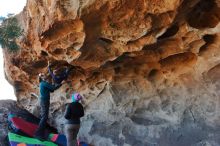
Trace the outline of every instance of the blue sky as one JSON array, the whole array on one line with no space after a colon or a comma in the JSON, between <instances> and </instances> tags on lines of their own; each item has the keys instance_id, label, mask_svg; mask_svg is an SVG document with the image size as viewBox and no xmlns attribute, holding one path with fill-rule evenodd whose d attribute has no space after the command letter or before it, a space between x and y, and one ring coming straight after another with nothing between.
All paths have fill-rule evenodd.
<instances>
[{"instance_id":1,"label":"blue sky","mask_svg":"<svg viewBox=\"0 0 220 146\"><path fill-rule=\"evenodd\" d=\"M26 4L26 0L0 0L0 16L7 16L8 13L13 13L17 14L17 13L21 12Z\"/></svg>"},{"instance_id":2,"label":"blue sky","mask_svg":"<svg viewBox=\"0 0 220 146\"><path fill-rule=\"evenodd\" d=\"M6 17L8 13L12 13L17 14L21 12L26 4L26 0L0 0L0 16L2 16ZM13 88L5 79L3 67L3 55L1 49L0 51L0 100L3 99L11 99L15 100L16 98L14 94Z\"/></svg>"}]
</instances>

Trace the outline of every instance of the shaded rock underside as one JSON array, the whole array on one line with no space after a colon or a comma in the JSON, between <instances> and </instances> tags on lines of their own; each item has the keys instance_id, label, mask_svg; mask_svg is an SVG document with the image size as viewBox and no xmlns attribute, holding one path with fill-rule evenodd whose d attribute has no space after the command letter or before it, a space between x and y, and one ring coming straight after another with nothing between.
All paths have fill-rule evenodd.
<instances>
[{"instance_id":1,"label":"shaded rock underside","mask_svg":"<svg viewBox=\"0 0 220 146\"><path fill-rule=\"evenodd\" d=\"M178 146L192 145L199 146L210 145L215 146L220 144L220 91L220 82L219 78L220 68L220 3L216 0L116 0L28 0L27 4L22 13L17 16L26 34L18 42L22 49L18 52L13 54L5 51L5 70L8 81L14 86L19 103L38 115L36 103L37 103L38 87L37 77L38 73L47 71L47 60L54 61L57 66L67 65L75 66L66 83L58 90L52 94L50 117L55 117L49 121L61 129L62 133L63 114L65 103L70 101L69 95L74 91L80 92L84 97L84 104L86 111L86 115L82 120L82 127L78 137L99 146L122 146L145 145Z\"/></svg>"}]
</instances>

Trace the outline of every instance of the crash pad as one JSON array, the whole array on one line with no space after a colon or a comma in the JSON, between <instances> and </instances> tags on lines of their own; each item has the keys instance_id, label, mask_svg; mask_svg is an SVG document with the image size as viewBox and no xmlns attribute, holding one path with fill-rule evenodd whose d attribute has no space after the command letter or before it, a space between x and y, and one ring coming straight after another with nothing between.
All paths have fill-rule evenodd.
<instances>
[{"instance_id":1,"label":"crash pad","mask_svg":"<svg viewBox=\"0 0 220 146\"><path fill-rule=\"evenodd\" d=\"M18 117L12 116L14 117L10 117L11 124L18 130L25 134L26 135L30 137L34 137L35 131L37 130L38 126L37 124L32 123L25 120L20 117ZM47 140L52 141L60 146L66 146L66 139L65 135L59 134L53 134L51 133L46 129L44 134L43 137L47 137Z\"/></svg>"},{"instance_id":2,"label":"crash pad","mask_svg":"<svg viewBox=\"0 0 220 146\"><path fill-rule=\"evenodd\" d=\"M58 145L52 142L46 141L41 141L37 139L33 138L26 137L12 133L9 132L8 136L9 140L10 146L58 146Z\"/></svg>"}]
</instances>

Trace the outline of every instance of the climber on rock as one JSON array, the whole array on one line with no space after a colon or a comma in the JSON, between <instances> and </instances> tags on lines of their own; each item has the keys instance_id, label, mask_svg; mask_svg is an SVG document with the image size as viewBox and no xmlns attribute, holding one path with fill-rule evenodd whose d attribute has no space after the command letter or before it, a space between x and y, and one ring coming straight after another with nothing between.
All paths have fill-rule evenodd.
<instances>
[{"instance_id":1,"label":"climber on rock","mask_svg":"<svg viewBox=\"0 0 220 146\"><path fill-rule=\"evenodd\" d=\"M74 68L72 67L70 68L65 66L65 67L53 70L52 72L51 68L51 64L49 60L48 63L48 71L52 78L55 84L59 84L64 80L66 80L71 70L72 69Z\"/></svg>"},{"instance_id":2,"label":"climber on rock","mask_svg":"<svg viewBox=\"0 0 220 146\"><path fill-rule=\"evenodd\" d=\"M41 118L40 120L38 129L35 132L34 138L35 137L41 140L45 140L46 139L45 135L45 131L44 130L47 123L48 116L49 112L50 100L50 93L59 88L62 84L63 83L52 85L52 79L50 75L45 76L47 75L41 73L40 75L39 73L39 78L40 86L39 84L40 96L39 98L40 102L41 114Z\"/></svg>"},{"instance_id":3,"label":"climber on rock","mask_svg":"<svg viewBox=\"0 0 220 146\"><path fill-rule=\"evenodd\" d=\"M84 109L81 103L78 102L82 99L82 97L79 93L75 93L73 94L72 95L72 102L68 104L67 104L64 116L66 120L65 127L65 134L67 138L67 146L77 146L77 135L79 131L80 127L80 118L84 116Z\"/></svg>"}]
</instances>

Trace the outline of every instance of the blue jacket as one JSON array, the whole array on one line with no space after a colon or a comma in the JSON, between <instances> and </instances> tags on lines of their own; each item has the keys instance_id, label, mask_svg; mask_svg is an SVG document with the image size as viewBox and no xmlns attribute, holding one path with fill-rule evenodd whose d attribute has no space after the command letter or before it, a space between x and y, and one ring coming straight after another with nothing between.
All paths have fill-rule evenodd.
<instances>
[{"instance_id":1,"label":"blue jacket","mask_svg":"<svg viewBox=\"0 0 220 146\"><path fill-rule=\"evenodd\" d=\"M41 100L46 100L44 101L49 100L50 100L50 92L52 92L57 89L62 85L60 84L53 85L45 81L41 81L39 86L40 88L40 96Z\"/></svg>"}]
</instances>

